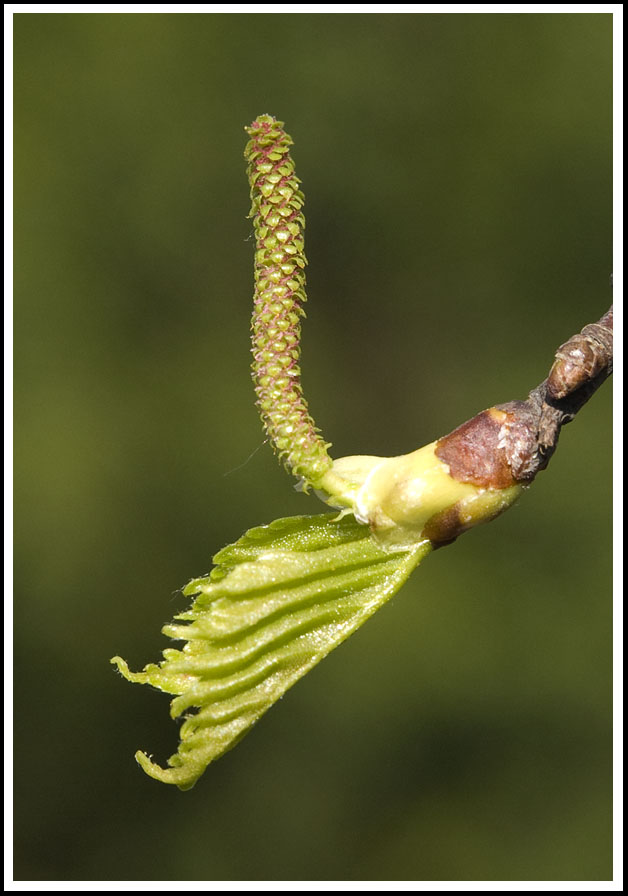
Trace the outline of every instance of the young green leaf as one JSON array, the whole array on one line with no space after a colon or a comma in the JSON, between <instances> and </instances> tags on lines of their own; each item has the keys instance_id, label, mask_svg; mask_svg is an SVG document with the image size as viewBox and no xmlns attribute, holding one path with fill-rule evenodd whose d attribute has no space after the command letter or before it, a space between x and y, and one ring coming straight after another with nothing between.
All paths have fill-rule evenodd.
<instances>
[{"instance_id":1,"label":"young green leaf","mask_svg":"<svg viewBox=\"0 0 628 896\"><path fill-rule=\"evenodd\" d=\"M195 598L191 609L175 617L180 622L165 626L163 632L171 638L188 642L180 649L165 649L161 663L147 665L142 672L133 673L119 656L112 659L124 677L133 682L146 683L175 696L170 708L173 719L190 711L181 727L179 748L164 770L140 751L135 755L142 768L152 777L186 790L193 786L209 763L234 746L285 691L352 633L394 594L433 546L426 540L408 549L386 551L374 541L367 526L359 524L351 515L339 520L332 514L281 519L248 532L238 541L220 551L214 559L216 565L209 576L192 580L182 592Z\"/></svg>"}]
</instances>

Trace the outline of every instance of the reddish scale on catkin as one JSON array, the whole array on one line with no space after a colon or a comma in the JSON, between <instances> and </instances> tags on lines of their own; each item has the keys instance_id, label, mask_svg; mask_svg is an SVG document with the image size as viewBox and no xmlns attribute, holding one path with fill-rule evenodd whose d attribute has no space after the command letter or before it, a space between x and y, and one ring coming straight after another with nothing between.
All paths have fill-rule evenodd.
<instances>
[{"instance_id":1,"label":"reddish scale on catkin","mask_svg":"<svg viewBox=\"0 0 628 896\"><path fill-rule=\"evenodd\" d=\"M302 306L306 299L305 289L304 218L302 211L304 199L288 148L294 143L283 129L283 123L268 115L261 115L246 130L250 138L245 150L252 205L249 216L253 218L256 243L254 309L252 323L253 378L263 424L276 452L290 471L307 482L315 484L333 464L326 450L330 446L322 440L309 413L300 382L300 319L304 314Z\"/></svg>"}]
</instances>

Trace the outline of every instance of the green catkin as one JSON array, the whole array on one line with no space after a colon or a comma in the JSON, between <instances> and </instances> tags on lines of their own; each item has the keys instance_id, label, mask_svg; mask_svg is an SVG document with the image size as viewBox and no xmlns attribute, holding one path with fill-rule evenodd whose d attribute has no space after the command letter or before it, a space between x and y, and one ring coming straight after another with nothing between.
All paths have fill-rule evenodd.
<instances>
[{"instance_id":1,"label":"green catkin","mask_svg":"<svg viewBox=\"0 0 628 896\"><path fill-rule=\"evenodd\" d=\"M305 290L304 217L302 211L304 199L289 151L293 142L283 128L283 123L268 115L260 115L246 130L250 137L245 152L252 204L249 216L253 218L256 243L254 309L252 323L253 376L259 409L265 429L275 450L289 471L309 484L317 485L333 464L326 449L330 446L323 441L309 413L300 382L300 322L306 297Z\"/></svg>"}]
</instances>

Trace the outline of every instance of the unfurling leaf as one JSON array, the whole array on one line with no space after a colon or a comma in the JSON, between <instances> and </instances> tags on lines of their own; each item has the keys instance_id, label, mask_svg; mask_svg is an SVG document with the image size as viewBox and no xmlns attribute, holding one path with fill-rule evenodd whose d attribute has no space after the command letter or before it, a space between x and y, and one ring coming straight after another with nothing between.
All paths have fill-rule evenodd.
<instances>
[{"instance_id":1,"label":"unfurling leaf","mask_svg":"<svg viewBox=\"0 0 628 896\"><path fill-rule=\"evenodd\" d=\"M332 514L285 518L247 532L240 540L220 551L214 559L215 567L209 576L191 581L182 593L195 598L191 608L162 630L170 638L187 641L182 649L164 649L162 663L147 665L142 672L133 673L119 656L111 660L129 681L149 684L175 696L170 706L173 719L190 711L181 727L179 748L164 770L140 751L135 757L149 776L184 789L191 788L210 763L235 745L284 692L363 623L396 592L432 547L428 540L404 550L386 551L371 538L369 528L349 516L339 520Z\"/></svg>"}]
</instances>

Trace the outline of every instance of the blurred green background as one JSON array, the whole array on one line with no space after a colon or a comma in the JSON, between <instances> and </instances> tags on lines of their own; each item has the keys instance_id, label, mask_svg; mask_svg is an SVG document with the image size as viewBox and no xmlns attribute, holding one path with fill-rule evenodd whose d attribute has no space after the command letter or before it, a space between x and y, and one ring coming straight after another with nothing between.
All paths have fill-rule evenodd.
<instances>
[{"instance_id":1,"label":"blurred green background","mask_svg":"<svg viewBox=\"0 0 628 896\"><path fill-rule=\"evenodd\" d=\"M132 758L138 747L164 762L178 742L165 694L125 683L108 663L117 652L138 669L168 645L159 628L185 605L175 589L209 569L211 555L255 524L323 508L315 498L298 495L266 444L247 461L263 439L248 372L253 252L242 128L263 111L285 120L306 197L309 306L304 331L304 385L313 415L337 455L405 453L449 431L483 407L524 395L546 375L556 347L611 304L611 25L608 14L17 14L15 26L15 736L16 880L591 880L611 877L611 385L606 385L565 432L549 469L508 515L430 557L392 602L284 698L237 748L211 767L187 794L147 779Z\"/></svg>"}]
</instances>

